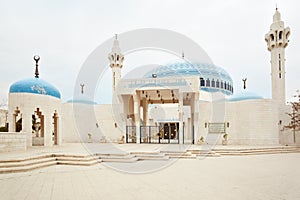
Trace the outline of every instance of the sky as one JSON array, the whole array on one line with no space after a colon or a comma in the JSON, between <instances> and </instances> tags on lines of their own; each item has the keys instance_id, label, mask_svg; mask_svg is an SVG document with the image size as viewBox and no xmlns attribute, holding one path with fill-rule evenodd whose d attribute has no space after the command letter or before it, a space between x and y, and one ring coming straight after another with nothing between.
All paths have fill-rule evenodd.
<instances>
[{"instance_id":1,"label":"sky","mask_svg":"<svg viewBox=\"0 0 300 200\"><path fill-rule=\"evenodd\" d=\"M118 34L140 28L158 28L171 30L185 35L199 44L206 52L215 64L224 68L232 77L236 93L242 90L242 79L247 77L247 90L267 98L271 98L270 57L264 37L269 30L276 5L286 26L291 28L290 44L286 49L286 94L288 98L294 94L296 90L300 88L300 25L299 16L300 2L296 0L209 0L153 0L149 1L143 0L94 0L81 1L77 0L29 0L25 1L7 0L0 0L0 103L7 101L9 86L16 81L34 76L34 65L33 56L37 54L41 57L40 64L40 77L56 86L61 92L63 102L73 97L74 87L81 87L74 84L80 68L91 52L104 42ZM123 75L146 62L165 62L171 58L167 55L145 52L132 54L125 58ZM110 70L108 67L105 77L100 77L96 102L108 103L110 96L106 91L111 87L106 80L110 80ZM120 44L122 49L122 40Z\"/></svg>"}]
</instances>

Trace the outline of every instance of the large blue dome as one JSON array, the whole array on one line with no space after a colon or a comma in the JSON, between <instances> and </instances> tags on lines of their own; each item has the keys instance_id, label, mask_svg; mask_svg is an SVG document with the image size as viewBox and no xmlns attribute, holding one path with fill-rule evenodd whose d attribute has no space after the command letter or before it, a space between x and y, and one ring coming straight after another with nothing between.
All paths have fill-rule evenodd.
<instances>
[{"instance_id":1,"label":"large blue dome","mask_svg":"<svg viewBox=\"0 0 300 200\"><path fill-rule=\"evenodd\" d=\"M10 86L9 92L12 93L29 93L36 94L47 95L55 97L60 99L61 97L59 90L49 83L39 78L28 78L30 79L26 79L18 81L14 83Z\"/></svg>"},{"instance_id":2,"label":"large blue dome","mask_svg":"<svg viewBox=\"0 0 300 200\"><path fill-rule=\"evenodd\" d=\"M211 92L215 92L220 91L227 95L233 95L233 83L232 79L228 73L222 68L214 65L215 64L200 63L178 62L160 66L152 70L145 75L144 78L151 78L152 74L156 74L157 78L163 77L184 76L200 76L200 90Z\"/></svg>"}]
</instances>

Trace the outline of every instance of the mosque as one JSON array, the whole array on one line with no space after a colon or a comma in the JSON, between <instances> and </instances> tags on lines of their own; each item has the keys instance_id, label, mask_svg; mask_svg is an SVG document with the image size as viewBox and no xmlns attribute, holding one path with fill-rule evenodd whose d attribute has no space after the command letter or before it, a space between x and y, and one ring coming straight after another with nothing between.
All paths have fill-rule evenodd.
<instances>
[{"instance_id":1,"label":"mosque","mask_svg":"<svg viewBox=\"0 0 300 200\"><path fill-rule=\"evenodd\" d=\"M265 36L268 50L271 54L271 68L272 98L264 98L246 91L235 95L234 84L230 75L222 68L208 62L189 62L183 57L178 61L156 67L145 73L142 78L128 79L121 76L124 58L116 36L112 50L108 57L112 74L113 103L110 105L98 104L86 97L83 91L84 84L81 85L81 94L66 102L62 102L59 90L51 84L40 78L38 68L39 56L33 57L36 63L35 77L18 81L12 84L9 89L8 114L8 133L1 132L1 142L2 148L13 149L25 149L31 146L51 146L74 142L116 142L120 143L199 144L248 145L273 145L293 143L292 133L284 129L284 125L288 124L289 119L285 112L290 112L291 106L286 104L285 79L285 49L289 42L290 31L289 27L285 27L277 8L269 31ZM78 113L80 113L80 123L85 124L84 128L78 128ZM96 119L90 117L88 110L92 110ZM244 82L246 88L246 78Z\"/></svg>"}]
</instances>

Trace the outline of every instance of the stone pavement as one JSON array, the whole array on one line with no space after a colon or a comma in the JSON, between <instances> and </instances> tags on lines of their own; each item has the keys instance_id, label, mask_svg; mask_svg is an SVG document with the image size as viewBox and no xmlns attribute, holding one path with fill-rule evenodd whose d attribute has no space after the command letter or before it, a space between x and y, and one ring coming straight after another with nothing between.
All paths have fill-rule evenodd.
<instances>
[{"instance_id":1,"label":"stone pavement","mask_svg":"<svg viewBox=\"0 0 300 200\"><path fill-rule=\"evenodd\" d=\"M166 199L180 200L185 199L220 199L224 200L228 199L232 200L249 199L298 199L300 195L300 172L299 168L300 160L300 153L290 153L288 154L256 155L250 156L236 156L212 157L201 159L181 159L177 160L170 165L150 173L130 174L113 170L110 166L99 164L87 167L58 165L26 172L6 174L0 174L0 192L1 200L28 199L39 199L44 200L75 199L110 199L108 200L120 199L124 200L129 199L157 199L161 200ZM142 165L147 166L147 162L152 163L157 161L140 161L132 165ZM65 152L68 149L74 151L72 147L66 147ZM77 153L82 153L79 149Z\"/></svg>"}]
</instances>

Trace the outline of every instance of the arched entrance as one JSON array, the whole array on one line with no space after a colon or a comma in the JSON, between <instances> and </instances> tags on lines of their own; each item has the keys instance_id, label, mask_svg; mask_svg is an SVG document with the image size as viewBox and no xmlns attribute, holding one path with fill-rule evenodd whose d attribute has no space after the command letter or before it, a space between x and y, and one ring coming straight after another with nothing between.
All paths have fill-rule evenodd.
<instances>
[{"instance_id":1,"label":"arched entrance","mask_svg":"<svg viewBox=\"0 0 300 200\"><path fill-rule=\"evenodd\" d=\"M13 128L14 130L12 131L16 132L20 132L22 129L22 114L20 112L19 107L16 107L15 111L14 109L13 120L13 124L14 128Z\"/></svg>"},{"instance_id":2,"label":"arched entrance","mask_svg":"<svg viewBox=\"0 0 300 200\"><path fill-rule=\"evenodd\" d=\"M32 115L32 145L35 146L43 146L44 144L44 116L40 110L41 109L37 108Z\"/></svg>"}]
</instances>

